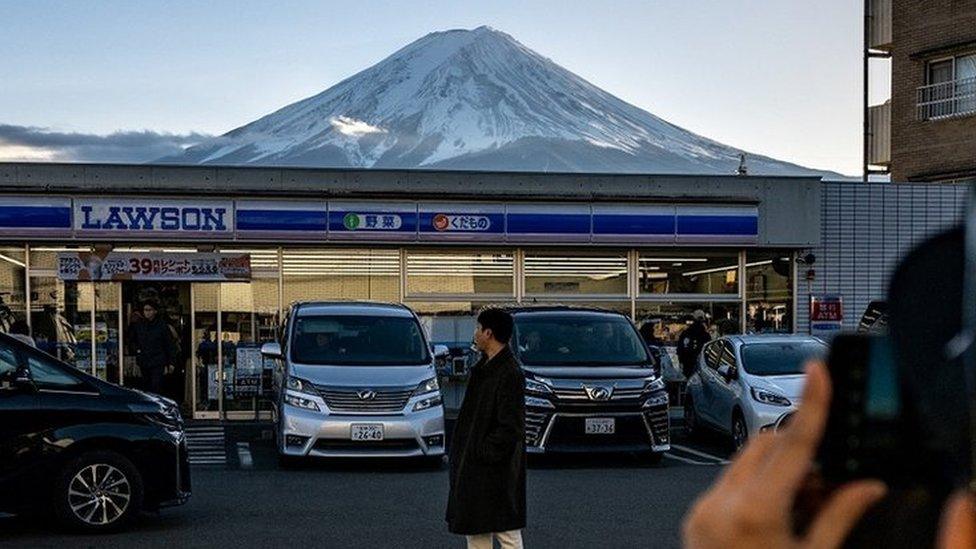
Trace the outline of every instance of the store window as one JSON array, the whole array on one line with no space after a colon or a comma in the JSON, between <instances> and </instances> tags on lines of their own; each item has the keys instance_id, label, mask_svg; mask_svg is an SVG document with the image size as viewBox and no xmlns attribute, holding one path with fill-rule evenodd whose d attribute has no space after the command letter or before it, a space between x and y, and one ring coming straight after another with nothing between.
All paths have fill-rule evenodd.
<instances>
[{"instance_id":1,"label":"store window","mask_svg":"<svg viewBox=\"0 0 976 549\"><path fill-rule=\"evenodd\" d=\"M692 323L695 311L700 310L706 314L706 325L712 338L740 333L740 301L730 301L728 302L638 302L635 317L638 325L650 324L656 339L666 346L675 346L682 331Z\"/></svg>"},{"instance_id":2,"label":"store window","mask_svg":"<svg viewBox=\"0 0 976 549\"><path fill-rule=\"evenodd\" d=\"M253 411L258 407L268 407L269 401L263 397L270 385L272 363L264 360L260 353L261 344L276 340L278 324L278 291L277 278L255 278L249 283L220 283L221 324L225 373L224 386L224 411Z\"/></svg>"},{"instance_id":3,"label":"store window","mask_svg":"<svg viewBox=\"0 0 976 549\"><path fill-rule=\"evenodd\" d=\"M319 249L303 250L285 249L283 253L282 268L284 288L283 302L286 307L296 301L319 300L367 300L395 302L399 300L399 252L394 249Z\"/></svg>"},{"instance_id":4,"label":"store window","mask_svg":"<svg viewBox=\"0 0 976 549\"><path fill-rule=\"evenodd\" d=\"M738 295L739 255L736 250L725 250L706 252L664 250L641 252L638 262L639 295L656 294L669 294Z\"/></svg>"},{"instance_id":5,"label":"store window","mask_svg":"<svg viewBox=\"0 0 976 549\"><path fill-rule=\"evenodd\" d=\"M461 295L506 297L514 295L514 254L509 251L469 251L453 250L408 250L406 262L407 286L407 297L439 295L457 296Z\"/></svg>"},{"instance_id":6,"label":"store window","mask_svg":"<svg viewBox=\"0 0 976 549\"><path fill-rule=\"evenodd\" d=\"M793 264L791 251L753 251L747 252L746 282L746 331L752 333L793 333Z\"/></svg>"},{"instance_id":7,"label":"store window","mask_svg":"<svg viewBox=\"0 0 976 549\"><path fill-rule=\"evenodd\" d=\"M583 254L563 252L550 252L528 251L525 255L525 293L527 297L564 296L595 296L628 295L627 258L625 253Z\"/></svg>"},{"instance_id":8,"label":"store window","mask_svg":"<svg viewBox=\"0 0 976 549\"><path fill-rule=\"evenodd\" d=\"M91 374L91 312L93 305L93 283L64 282L52 275L33 276L32 269L31 284L31 316L32 334L38 348L55 356Z\"/></svg>"},{"instance_id":9,"label":"store window","mask_svg":"<svg viewBox=\"0 0 976 549\"><path fill-rule=\"evenodd\" d=\"M0 332L7 333L13 328L23 328L26 324L26 277L25 250L21 248L0 248Z\"/></svg>"}]
</instances>

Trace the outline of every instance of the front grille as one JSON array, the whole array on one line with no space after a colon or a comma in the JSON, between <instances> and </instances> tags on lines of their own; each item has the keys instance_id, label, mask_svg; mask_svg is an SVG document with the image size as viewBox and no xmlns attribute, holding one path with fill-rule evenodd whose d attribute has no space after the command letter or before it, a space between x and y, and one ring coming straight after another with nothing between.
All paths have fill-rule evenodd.
<instances>
[{"instance_id":1,"label":"front grille","mask_svg":"<svg viewBox=\"0 0 976 549\"><path fill-rule=\"evenodd\" d=\"M526 446L537 446L539 443L547 425L550 415L545 412L539 412L532 410L526 410L525 415L525 424Z\"/></svg>"},{"instance_id":2,"label":"front grille","mask_svg":"<svg viewBox=\"0 0 976 549\"><path fill-rule=\"evenodd\" d=\"M375 413L388 413L401 412L415 389L414 387L402 388L370 389L376 393L374 398L368 400L360 398L359 392L369 388L357 389L317 386L317 390L322 396L330 410L334 412Z\"/></svg>"},{"instance_id":3,"label":"front grille","mask_svg":"<svg viewBox=\"0 0 976 549\"><path fill-rule=\"evenodd\" d=\"M669 442L670 427L669 412L667 406L652 409L644 414L653 434L656 443L663 444Z\"/></svg>"},{"instance_id":4,"label":"front grille","mask_svg":"<svg viewBox=\"0 0 976 549\"><path fill-rule=\"evenodd\" d=\"M366 450L399 451L410 451L420 449L417 441L413 439L388 439L380 441L353 441L337 439L320 439L316 441L313 449L324 452L356 452Z\"/></svg>"},{"instance_id":5,"label":"front grille","mask_svg":"<svg viewBox=\"0 0 976 549\"><path fill-rule=\"evenodd\" d=\"M612 392L610 399L606 401L597 401L591 400L584 389L580 387L578 388L555 388L553 391L556 398L561 401L578 402L606 402L637 401L644 391L643 388L638 388L616 389Z\"/></svg>"},{"instance_id":6,"label":"front grille","mask_svg":"<svg viewBox=\"0 0 976 549\"><path fill-rule=\"evenodd\" d=\"M615 434L585 434L585 417L575 416L556 416L546 443L547 450L564 451L633 450L649 449L650 441L646 425L643 418L639 413L634 415L606 416L616 418Z\"/></svg>"}]
</instances>

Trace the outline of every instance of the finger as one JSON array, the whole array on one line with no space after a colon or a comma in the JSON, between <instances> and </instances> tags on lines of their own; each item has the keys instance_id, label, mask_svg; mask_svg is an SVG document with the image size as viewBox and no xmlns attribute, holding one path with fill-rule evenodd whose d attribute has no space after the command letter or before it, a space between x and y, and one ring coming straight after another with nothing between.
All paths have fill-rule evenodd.
<instances>
[{"instance_id":1,"label":"finger","mask_svg":"<svg viewBox=\"0 0 976 549\"><path fill-rule=\"evenodd\" d=\"M810 470L812 460L823 434L828 413L831 392L830 381L825 368L821 362L810 362L806 369L806 382L800 407L784 431L766 465L764 477L768 479L762 491L768 495L780 498L782 504L790 503L794 492Z\"/></svg>"},{"instance_id":2,"label":"finger","mask_svg":"<svg viewBox=\"0 0 976 549\"><path fill-rule=\"evenodd\" d=\"M771 433L763 433L752 438L728 467L719 482L719 486L734 486L747 481L755 477L757 471L761 470L772 450L777 438Z\"/></svg>"},{"instance_id":3,"label":"finger","mask_svg":"<svg viewBox=\"0 0 976 549\"><path fill-rule=\"evenodd\" d=\"M960 492L951 499L947 506L941 522L938 545L939 549L976 548L976 505L973 500L973 496L966 492Z\"/></svg>"},{"instance_id":4,"label":"finger","mask_svg":"<svg viewBox=\"0 0 976 549\"><path fill-rule=\"evenodd\" d=\"M852 529L865 512L869 508L884 496L886 489L885 485L879 481L859 481L845 486L838 490L836 494L829 499L810 527L806 537L806 546L818 548L835 548L840 546L846 539Z\"/></svg>"}]
</instances>

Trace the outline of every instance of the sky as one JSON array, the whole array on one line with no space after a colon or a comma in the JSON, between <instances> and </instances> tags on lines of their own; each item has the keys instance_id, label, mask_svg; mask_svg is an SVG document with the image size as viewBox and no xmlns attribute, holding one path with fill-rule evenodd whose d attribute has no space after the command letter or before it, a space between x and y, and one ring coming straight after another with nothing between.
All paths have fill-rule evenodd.
<instances>
[{"instance_id":1,"label":"sky","mask_svg":"<svg viewBox=\"0 0 976 549\"><path fill-rule=\"evenodd\" d=\"M99 161L134 154L156 159L208 135L222 134L293 102L315 94L364 69L428 32L488 25L509 34L527 46L618 97L686 129L738 148L815 168L858 174L861 161L861 4L847 0L663 0L583 2L517 0L412 2L292 0L266 1L90 1L0 0L0 161L18 159ZM872 103L888 97L887 67L879 63L873 72Z\"/></svg>"}]
</instances>

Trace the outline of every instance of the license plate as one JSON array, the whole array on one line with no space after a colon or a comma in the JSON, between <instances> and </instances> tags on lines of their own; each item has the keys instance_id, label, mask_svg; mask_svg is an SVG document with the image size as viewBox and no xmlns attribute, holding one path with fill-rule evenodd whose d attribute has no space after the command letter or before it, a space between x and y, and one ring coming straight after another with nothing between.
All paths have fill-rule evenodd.
<instances>
[{"instance_id":1,"label":"license plate","mask_svg":"<svg viewBox=\"0 0 976 549\"><path fill-rule=\"evenodd\" d=\"M351 440L356 441L380 441L384 440L384 426L381 424L353 424L351 427Z\"/></svg>"},{"instance_id":2,"label":"license plate","mask_svg":"<svg viewBox=\"0 0 976 549\"><path fill-rule=\"evenodd\" d=\"M615 434L615 418L585 418L585 434Z\"/></svg>"}]
</instances>

